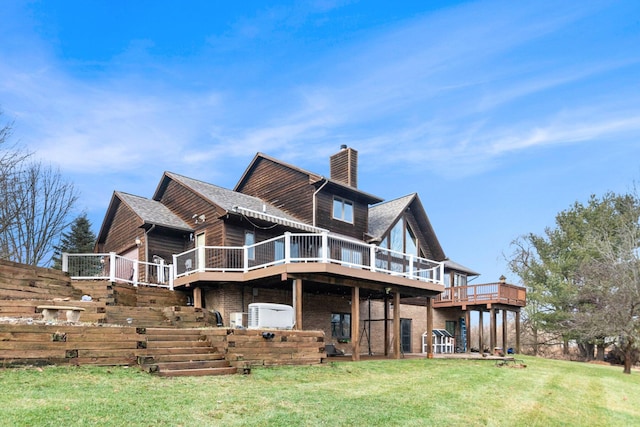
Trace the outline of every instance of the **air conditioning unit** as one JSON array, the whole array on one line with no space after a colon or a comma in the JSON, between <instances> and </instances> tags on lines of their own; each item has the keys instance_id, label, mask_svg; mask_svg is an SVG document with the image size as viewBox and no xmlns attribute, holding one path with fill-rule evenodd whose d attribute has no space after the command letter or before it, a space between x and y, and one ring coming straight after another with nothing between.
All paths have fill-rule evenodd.
<instances>
[{"instance_id":1,"label":"air conditioning unit","mask_svg":"<svg viewBox=\"0 0 640 427\"><path fill-rule=\"evenodd\" d=\"M244 328L244 324L243 319L244 313L240 312L234 312L230 314L230 327L233 328Z\"/></svg>"},{"instance_id":2,"label":"air conditioning unit","mask_svg":"<svg viewBox=\"0 0 640 427\"><path fill-rule=\"evenodd\" d=\"M248 306L249 310L248 317L248 329L268 328L287 329L292 329L295 323L295 314L292 306L282 304L268 303L253 303Z\"/></svg>"}]
</instances>

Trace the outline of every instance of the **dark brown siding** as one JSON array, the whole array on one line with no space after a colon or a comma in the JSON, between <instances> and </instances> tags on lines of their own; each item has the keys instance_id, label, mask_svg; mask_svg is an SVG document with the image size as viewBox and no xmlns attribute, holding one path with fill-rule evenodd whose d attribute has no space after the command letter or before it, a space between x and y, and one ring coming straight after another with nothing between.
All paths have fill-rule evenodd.
<instances>
[{"instance_id":1,"label":"dark brown siding","mask_svg":"<svg viewBox=\"0 0 640 427\"><path fill-rule=\"evenodd\" d=\"M339 181L352 187L357 188L357 171L358 155L357 151L351 148L343 148L341 151L335 154L330 157L330 173L331 179Z\"/></svg>"},{"instance_id":2,"label":"dark brown siding","mask_svg":"<svg viewBox=\"0 0 640 427\"><path fill-rule=\"evenodd\" d=\"M173 264L173 255L181 253L189 249L191 244L189 233L173 233L166 230L159 229L155 229L148 235L148 241L149 261L151 262L154 255L160 256L164 259L166 264Z\"/></svg>"},{"instance_id":3,"label":"dark brown siding","mask_svg":"<svg viewBox=\"0 0 640 427\"><path fill-rule=\"evenodd\" d=\"M316 225L319 227L328 229L334 232L362 240L367 230L368 218L368 205L359 202L357 198L355 200L352 194L335 194L329 190L323 189L316 197L317 210ZM333 218L333 205L334 195L353 202L354 210L354 222L353 224Z\"/></svg>"},{"instance_id":4,"label":"dark brown siding","mask_svg":"<svg viewBox=\"0 0 640 427\"><path fill-rule=\"evenodd\" d=\"M121 253L131 249L135 244L136 237L142 238L143 234L143 230L139 228L142 224L141 219L124 204L120 202L118 206L109 230L106 236L105 242L98 248L100 252L112 252Z\"/></svg>"},{"instance_id":5,"label":"dark brown siding","mask_svg":"<svg viewBox=\"0 0 640 427\"><path fill-rule=\"evenodd\" d=\"M206 245L211 246L216 246L223 245L223 227L222 220L218 218L223 212L217 212L215 206L189 189L174 181L170 180L159 201L166 206L175 214L187 223L193 225L195 229L194 234L199 234L205 232ZM206 221L196 225L193 215L205 215ZM193 243L190 243L189 248L195 247Z\"/></svg>"},{"instance_id":6,"label":"dark brown siding","mask_svg":"<svg viewBox=\"0 0 640 427\"><path fill-rule=\"evenodd\" d=\"M268 159L260 158L242 186L237 191L260 198L290 214L302 221L311 224L313 220L312 203L314 188L310 185L308 175L274 162Z\"/></svg>"}]
</instances>

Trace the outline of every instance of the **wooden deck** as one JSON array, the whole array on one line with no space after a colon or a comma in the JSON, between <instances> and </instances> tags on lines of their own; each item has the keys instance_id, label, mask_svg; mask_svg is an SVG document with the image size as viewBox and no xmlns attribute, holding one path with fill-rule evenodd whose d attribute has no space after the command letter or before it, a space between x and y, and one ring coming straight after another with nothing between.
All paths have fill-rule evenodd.
<instances>
[{"instance_id":1,"label":"wooden deck","mask_svg":"<svg viewBox=\"0 0 640 427\"><path fill-rule=\"evenodd\" d=\"M461 307L464 309L469 306L486 306L499 305L521 307L526 306L526 288L504 283L490 283L486 284L471 285L445 288L443 293L434 299L434 308L457 307Z\"/></svg>"},{"instance_id":2,"label":"wooden deck","mask_svg":"<svg viewBox=\"0 0 640 427\"><path fill-rule=\"evenodd\" d=\"M401 276L396 276L374 271L329 263L292 263L271 266L247 272L195 272L175 279L173 286L177 289L189 286L196 286L200 283L224 282L231 283L249 283L274 278L279 281L284 281L288 278L298 278L320 282L328 284L352 286L356 284L364 288L373 289L383 292L386 287L394 287L404 295L411 296L430 296L442 291L444 287L437 283L411 279Z\"/></svg>"}]
</instances>

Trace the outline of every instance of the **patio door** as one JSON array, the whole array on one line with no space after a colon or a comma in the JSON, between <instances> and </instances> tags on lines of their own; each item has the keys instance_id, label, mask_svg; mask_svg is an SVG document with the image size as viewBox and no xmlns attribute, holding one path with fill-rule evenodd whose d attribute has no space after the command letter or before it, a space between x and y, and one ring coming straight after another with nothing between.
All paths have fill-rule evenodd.
<instances>
[{"instance_id":1,"label":"patio door","mask_svg":"<svg viewBox=\"0 0 640 427\"><path fill-rule=\"evenodd\" d=\"M200 233L196 235L195 246L197 249L196 253L197 255L196 269L199 270L205 268L205 254L204 250L205 242L205 233Z\"/></svg>"},{"instance_id":2,"label":"patio door","mask_svg":"<svg viewBox=\"0 0 640 427\"><path fill-rule=\"evenodd\" d=\"M400 319L401 349L402 353L411 353L411 325L412 319Z\"/></svg>"}]
</instances>

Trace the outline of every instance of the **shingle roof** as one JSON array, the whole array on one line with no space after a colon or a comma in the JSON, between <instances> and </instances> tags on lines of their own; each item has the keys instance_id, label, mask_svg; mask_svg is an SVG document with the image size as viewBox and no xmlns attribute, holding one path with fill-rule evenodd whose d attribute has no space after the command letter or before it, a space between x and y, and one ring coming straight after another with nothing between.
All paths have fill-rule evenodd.
<instances>
[{"instance_id":1,"label":"shingle roof","mask_svg":"<svg viewBox=\"0 0 640 427\"><path fill-rule=\"evenodd\" d=\"M250 172L255 165L262 159L270 161L292 170L299 172L304 175L307 175L310 181L319 182L325 182L358 195L369 203L377 203L382 201L383 199L337 180L325 177L290 164L260 152L258 152L245 171L238 182L235 187L235 191L241 191L242 186L250 174Z\"/></svg>"},{"instance_id":2,"label":"shingle roof","mask_svg":"<svg viewBox=\"0 0 640 427\"><path fill-rule=\"evenodd\" d=\"M198 180L170 172L165 172L166 175L172 179L179 182L188 187L206 199L229 212L233 212L235 207L241 207L296 221L300 220L271 205L261 199Z\"/></svg>"},{"instance_id":3,"label":"shingle roof","mask_svg":"<svg viewBox=\"0 0 640 427\"><path fill-rule=\"evenodd\" d=\"M393 223L413 200L416 194L415 193L385 202L374 205L369 208L369 233L372 237L380 239L386 232L390 228Z\"/></svg>"},{"instance_id":4,"label":"shingle roof","mask_svg":"<svg viewBox=\"0 0 640 427\"><path fill-rule=\"evenodd\" d=\"M114 193L137 215L146 223L178 229L190 231L193 230L189 225L169 210L168 208L157 201L121 192Z\"/></svg>"},{"instance_id":5,"label":"shingle roof","mask_svg":"<svg viewBox=\"0 0 640 427\"><path fill-rule=\"evenodd\" d=\"M446 269L454 270L457 271L465 273L470 276L478 276L481 274L474 271L469 268L462 265L451 260L448 259L444 261L444 265Z\"/></svg>"}]
</instances>

